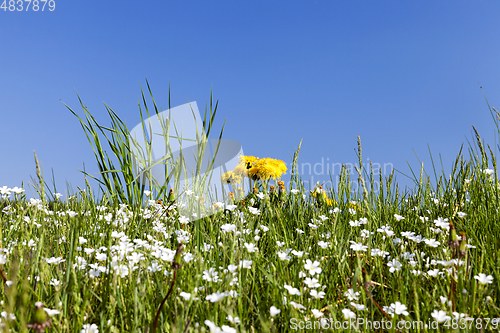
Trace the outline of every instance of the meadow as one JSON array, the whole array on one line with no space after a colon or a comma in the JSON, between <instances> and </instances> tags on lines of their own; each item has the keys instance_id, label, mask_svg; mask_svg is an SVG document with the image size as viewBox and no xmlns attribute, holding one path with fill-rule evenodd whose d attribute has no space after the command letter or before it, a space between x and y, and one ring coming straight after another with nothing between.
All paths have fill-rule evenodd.
<instances>
[{"instance_id":1,"label":"meadow","mask_svg":"<svg viewBox=\"0 0 500 333\"><path fill-rule=\"evenodd\" d=\"M244 184L242 200L233 200L231 196L211 206L194 222L179 214L180 197L168 196L166 189L135 184L125 170L130 167L126 140L113 140L126 129L112 110L108 109L114 125L106 138L120 166L114 167L96 133L101 129L82 104L88 118L79 118L94 149L102 173L100 181L102 192L94 192L89 183L65 198L47 182L36 160L37 177L31 183L39 198L27 199L24 187L0 187L1 251L1 330L5 332L287 332L295 331L396 332L481 332L498 331L500 322L500 232L499 215L500 185L497 174L496 148L484 143L478 133L466 149L459 152L449 175L435 168L429 173L422 167L414 172L415 187L399 188L394 174L384 177L362 162L361 143L358 138L359 169L351 175L345 167L335 188L305 188L296 168L300 145L296 150L288 170L281 161L244 156L240 170L224 176L224 181ZM206 125L210 129L216 108L210 104ZM292 176L289 184L280 182L283 172ZM497 128L500 117L495 109L490 109ZM195 195L188 190L182 193L187 197Z\"/></svg>"}]
</instances>

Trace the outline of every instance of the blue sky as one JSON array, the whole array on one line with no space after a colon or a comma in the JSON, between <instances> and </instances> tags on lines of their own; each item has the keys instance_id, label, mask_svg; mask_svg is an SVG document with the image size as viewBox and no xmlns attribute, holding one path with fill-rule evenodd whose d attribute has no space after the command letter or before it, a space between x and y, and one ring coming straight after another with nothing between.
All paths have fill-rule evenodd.
<instances>
[{"instance_id":1,"label":"blue sky","mask_svg":"<svg viewBox=\"0 0 500 333\"><path fill-rule=\"evenodd\" d=\"M167 109L169 84L173 106L196 100L201 110L209 98L211 90L219 101L218 128L226 118L225 138L239 140L246 154L283 159L286 163L303 138L299 163L356 163L357 134L361 137L364 161L391 164L398 170L408 172L407 162L419 169L414 150L430 172L429 144L436 160L441 155L445 168L449 168L463 142L472 137L473 124L489 144L494 144L494 126L478 83L482 85L492 105L498 105L500 86L500 26L498 22L500 1L428 1L424 0L370 1L56 1L56 11L0 12L0 155L0 186L18 186L35 176L34 149L48 179L54 171L58 191L66 195L66 180L75 187L83 185L83 163L89 173L98 172L92 150L76 118L66 109L63 102L82 115L76 92L102 124L109 126L104 101L132 128L139 122L138 97L147 77L158 104ZM328 180L327 170L323 175L313 175L315 180ZM397 175L402 184L410 184L402 175ZM306 172L303 176L307 181L312 176Z\"/></svg>"}]
</instances>

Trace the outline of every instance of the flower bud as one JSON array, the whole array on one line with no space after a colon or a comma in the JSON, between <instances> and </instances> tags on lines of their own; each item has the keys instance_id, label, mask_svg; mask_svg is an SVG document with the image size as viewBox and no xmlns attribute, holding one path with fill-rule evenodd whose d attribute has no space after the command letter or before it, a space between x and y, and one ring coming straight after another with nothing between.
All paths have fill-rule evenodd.
<instances>
[{"instance_id":1,"label":"flower bud","mask_svg":"<svg viewBox=\"0 0 500 333\"><path fill-rule=\"evenodd\" d=\"M175 254L174 259L172 262L172 267L173 269L177 269L181 267L182 265L182 258L183 244L181 243L179 243Z\"/></svg>"},{"instance_id":2,"label":"flower bud","mask_svg":"<svg viewBox=\"0 0 500 333\"><path fill-rule=\"evenodd\" d=\"M448 245L453 249L458 247L459 245L458 237L456 231L456 230L452 221L450 221L449 226L449 238Z\"/></svg>"},{"instance_id":3,"label":"flower bud","mask_svg":"<svg viewBox=\"0 0 500 333\"><path fill-rule=\"evenodd\" d=\"M172 187L169 192L168 198L168 202L171 203L173 203L175 200L174 195Z\"/></svg>"},{"instance_id":4,"label":"flower bud","mask_svg":"<svg viewBox=\"0 0 500 333\"><path fill-rule=\"evenodd\" d=\"M461 233L460 249L459 247L460 253L460 254L462 257L466 255L467 251L467 246L466 248L467 242L467 240L465 232L461 232L460 235Z\"/></svg>"},{"instance_id":5,"label":"flower bud","mask_svg":"<svg viewBox=\"0 0 500 333\"><path fill-rule=\"evenodd\" d=\"M41 302L36 302L35 305L35 310L33 320L33 322L37 324L41 324L45 323L47 319L47 315L45 311L43 310L44 308L44 304Z\"/></svg>"}]
</instances>

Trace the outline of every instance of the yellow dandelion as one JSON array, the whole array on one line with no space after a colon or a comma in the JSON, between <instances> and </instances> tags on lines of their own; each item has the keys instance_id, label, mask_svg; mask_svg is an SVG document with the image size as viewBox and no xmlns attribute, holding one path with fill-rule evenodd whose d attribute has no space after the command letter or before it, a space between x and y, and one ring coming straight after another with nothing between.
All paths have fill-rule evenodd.
<instances>
[{"instance_id":1,"label":"yellow dandelion","mask_svg":"<svg viewBox=\"0 0 500 333\"><path fill-rule=\"evenodd\" d=\"M224 182L228 184L233 183L240 183L242 179L243 178L239 175L233 173L235 172L231 171L227 171L229 172L224 173L221 177L222 182Z\"/></svg>"},{"instance_id":2,"label":"yellow dandelion","mask_svg":"<svg viewBox=\"0 0 500 333\"><path fill-rule=\"evenodd\" d=\"M254 166L248 170L249 176L251 179L255 180L259 179L259 167Z\"/></svg>"},{"instance_id":3,"label":"yellow dandelion","mask_svg":"<svg viewBox=\"0 0 500 333\"><path fill-rule=\"evenodd\" d=\"M233 173L232 183L241 183L242 179L243 178L239 175L234 175Z\"/></svg>"},{"instance_id":4,"label":"yellow dandelion","mask_svg":"<svg viewBox=\"0 0 500 333\"><path fill-rule=\"evenodd\" d=\"M280 178L284 170L286 173L286 167L284 164L284 162L276 159L268 158L264 158L257 161L256 166L259 166L261 173L261 178L266 179L272 178L275 179Z\"/></svg>"},{"instance_id":5,"label":"yellow dandelion","mask_svg":"<svg viewBox=\"0 0 500 333\"><path fill-rule=\"evenodd\" d=\"M240 155L240 161L242 166L237 166L233 171L234 175L238 175L241 177L249 177L255 180L261 179L266 180L270 178L276 179L281 177L287 170L286 164L283 161L271 158L265 158L259 159L258 157L250 156L246 156Z\"/></svg>"},{"instance_id":6,"label":"yellow dandelion","mask_svg":"<svg viewBox=\"0 0 500 333\"><path fill-rule=\"evenodd\" d=\"M227 171L229 172L224 173L221 177L222 182L227 183L229 184L232 180L233 176L233 172L231 171Z\"/></svg>"},{"instance_id":7,"label":"yellow dandelion","mask_svg":"<svg viewBox=\"0 0 500 333\"><path fill-rule=\"evenodd\" d=\"M277 160L270 158L264 158L266 159L262 159L262 160L268 167L270 171L270 177L275 179L280 177L281 175L280 169L278 164L277 161Z\"/></svg>"},{"instance_id":8,"label":"yellow dandelion","mask_svg":"<svg viewBox=\"0 0 500 333\"><path fill-rule=\"evenodd\" d=\"M248 177L248 171L245 165L246 164L239 163L233 170L233 172L234 176L242 178L244 177Z\"/></svg>"},{"instance_id":9,"label":"yellow dandelion","mask_svg":"<svg viewBox=\"0 0 500 333\"><path fill-rule=\"evenodd\" d=\"M240 155L240 162L244 164L246 167L246 169L250 169L259 159L258 157L250 156L248 156Z\"/></svg>"},{"instance_id":10,"label":"yellow dandelion","mask_svg":"<svg viewBox=\"0 0 500 333\"><path fill-rule=\"evenodd\" d=\"M272 165L268 163L267 159L260 159L253 165L251 169L249 169L249 175L255 180L259 179L266 180L272 177L274 177L275 173L275 169Z\"/></svg>"},{"instance_id":11,"label":"yellow dandelion","mask_svg":"<svg viewBox=\"0 0 500 333\"><path fill-rule=\"evenodd\" d=\"M279 160L276 160L276 163L277 167L276 167L279 171L279 176L276 178L280 178L282 174L286 174L287 169L286 165L283 161Z\"/></svg>"}]
</instances>

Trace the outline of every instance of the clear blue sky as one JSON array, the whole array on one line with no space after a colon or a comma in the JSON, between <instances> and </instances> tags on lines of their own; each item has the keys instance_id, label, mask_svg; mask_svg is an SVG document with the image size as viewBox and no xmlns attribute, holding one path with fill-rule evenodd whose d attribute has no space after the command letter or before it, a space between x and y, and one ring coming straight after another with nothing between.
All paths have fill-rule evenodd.
<instances>
[{"instance_id":1,"label":"clear blue sky","mask_svg":"<svg viewBox=\"0 0 500 333\"><path fill-rule=\"evenodd\" d=\"M56 1L56 11L0 12L0 186L18 186L35 176L34 149L37 153L46 177L50 178L53 169L59 191L66 195L66 180L75 187L84 183L80 171L84 162L89 173L97 172L93 152L76 118L66 109L62 101L81 114L76 91L102 125L110 125L103 102L107 103L133 128L139 121L137 102L147 77L157 101L164 109L168 107L168 89L171 84L172 106L183 104L188 100L197 101L201 109L208 100L212 88L220 104L218 125L227 119L224 137L240 141L246 154L279 158L289 163L294 150L303 138L299 163L356 163L356 136L361 135L364 157L378 163L391 163L398 170L408 172L407 162L419 169L413 149L430 169L428 143L437 159L440 153L447 169L464 141L470 138L473 123L490 144L494 143L494 125L478 84L479 80L492 105L499 105L500 79L500 1L371 0L355 1Z\"/></svg>"}]
</instances>

